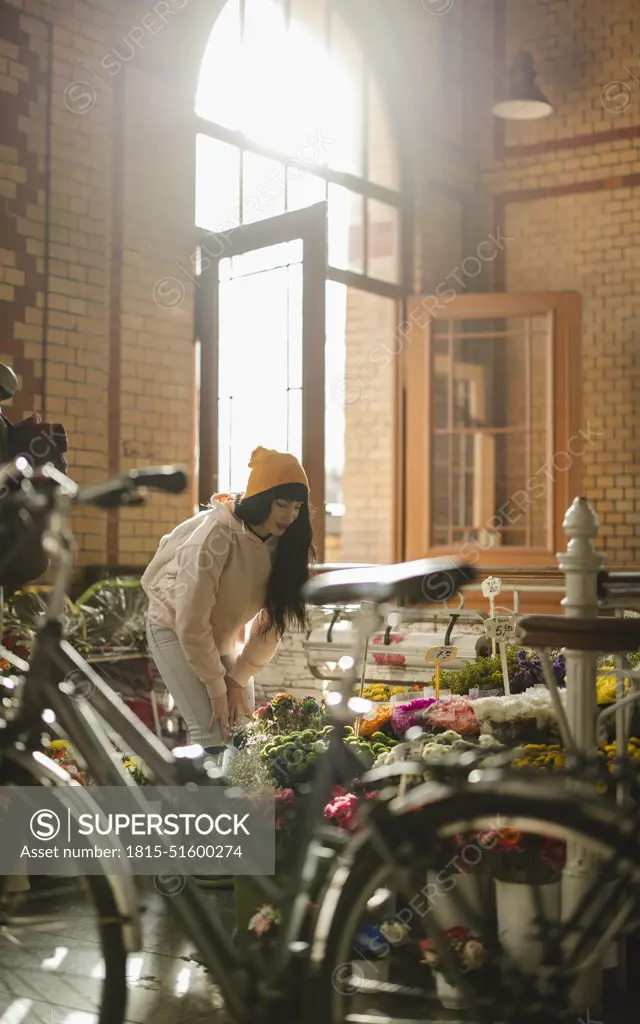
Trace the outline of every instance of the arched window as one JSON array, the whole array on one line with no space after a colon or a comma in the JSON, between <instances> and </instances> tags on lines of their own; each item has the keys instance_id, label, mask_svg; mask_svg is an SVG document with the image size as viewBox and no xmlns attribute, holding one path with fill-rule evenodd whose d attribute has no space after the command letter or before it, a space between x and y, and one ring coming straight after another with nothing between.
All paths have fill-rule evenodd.
<instances>
[{"instance_id":1,"label":"arched window","mask_svg":"<svg viewBox=\"0 0 640 1024\"><path fill-rule=\"evenodd\" d=\"M197 131L196 225L215 234L237 232L256 222L274 220L274 243L219 261L216 340L217 397L216 438L200 436L200 447L214 443L218 490L240 489L245 481L248 455L257 444L285 448L302 457L302 424L305 396L302 386L302 245L294 241L277 245L277 217L326 202L328 226L328 267L326 275L325 416L316 428L324 433L325 461L324 495L327 561L389 561L394 551L394 390L392 368L375 359L375 350L393 335L398 320L397 301L401 296L401 199L399 167L380 88L363 47L329 0L228 0L214 25L201 66L196 101Z\"/></svg>"}]
</instances>

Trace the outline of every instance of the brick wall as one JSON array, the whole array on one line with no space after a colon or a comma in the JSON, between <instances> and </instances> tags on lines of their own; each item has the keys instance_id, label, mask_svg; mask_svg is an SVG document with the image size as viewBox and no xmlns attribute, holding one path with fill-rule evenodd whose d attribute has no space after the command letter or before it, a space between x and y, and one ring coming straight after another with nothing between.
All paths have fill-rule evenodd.
<instances>
[{"instance_id":1,"label":"brick wall","mask_svg":"<svg viewBox=\"0 0 640 1024\"><path fill-rule=\"evenodd\" d=\"M124 4L108 0L1 0L0 91L6 124L0 148L0 358L14 365L23 386L9 415L38 411L65 423L72 439L71 470L78 481L94 480L135 464L176 460L192 466L194 409L192 226L194 175L191 111L197 68L220 1L176 0L163 22L146 1ZM414 289L432 291L497 226L512 238L501 261L487 262L468 288L577 289L584 296L585 416L604 436L585 458L585 492L597 501L608 560L626 564L638 556L640 429L638 406L638 189L640 169L640 72L633 48L634 0L509 0L458 0L441 16L426 2L408 0L391 28L405 64L412 68L414 86L398 120L416 190ZM192 494L175 498L152 498L147 508L110 517L83 511L75 522L83 562L145 562L161 534L193 509ZM544 121L500 127L490 113L497 70L521 47L532 49L542 88L554 103L554 115ZM348 413L349 461L353 467L382 459L381 481L391 480L391 371L380 391ZM375 332L394 331L383 311L372 325L350 295L352 360ZM353 538L353 557L382 557L389 529L385 524L375 536ZM383 184L392 184L393 167L385 163L375 170ZM389 485L380 481L376 490L389 509ZM382 138L385 128L376 116L374 130Z\"/></svg>"},{"instance_id":2,"label":"brick wall","mask_svg":"<svg viewBox=\"0 0 640 1024\"><path fill-rule=\"evenodd\" d=\"M491 286L512 291L576 290L583 298L583 416L601 436L597 445L588 446L583 467L583 492L595 502L601 521L600 544L610 564L633 564L638 558L640 412L637 397L640 369L638 277L640 264L637 227L640 205L640 91L638 59L633 46L635 4L630 0L595 5L587 0L508 0L465 5L465 37L482 39L481 54L467 72L474 99L468 115L473 123L477 182L471 201L471 215L481 224L493 218L509 239ZM493 98L494 66L501 70L520 48L532 51L540 87L555 108L551 117L530 123L498 122L488 113Z\"/></svg>"}]
</instances>

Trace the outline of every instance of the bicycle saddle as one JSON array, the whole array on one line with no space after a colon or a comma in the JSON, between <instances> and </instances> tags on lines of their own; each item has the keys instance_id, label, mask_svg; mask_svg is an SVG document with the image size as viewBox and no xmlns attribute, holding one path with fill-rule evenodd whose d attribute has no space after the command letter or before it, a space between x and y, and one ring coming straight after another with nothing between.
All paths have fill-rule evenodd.
<instances>
[{"instance_id":1,"label":"bicycle saddle","mask_svg":"<svg viewBox=\"0 0 640 1024\"><path fill-rule=\"evenodd\" d=\"M302 590L306 602L313 605L329 605L354 603L365 600L377 603L390 602L412 605L430 602L440 603L453 597L458 590L472 582L476 577L476 570L471 566L451 559L441 560L422 559L409 562L362 568L339 570L319 574L307 582Z\"/></svg>"}]
</instances>

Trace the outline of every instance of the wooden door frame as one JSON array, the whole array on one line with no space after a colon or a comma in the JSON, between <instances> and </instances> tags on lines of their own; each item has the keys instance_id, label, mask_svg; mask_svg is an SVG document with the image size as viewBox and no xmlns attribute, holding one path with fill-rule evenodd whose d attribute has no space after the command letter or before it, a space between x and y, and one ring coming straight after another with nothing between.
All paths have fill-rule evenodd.
<instances>
[{"instance_id":1,"label":"wooden door frame","mask_svg":"<svg viewBox=\"0 0 640 1024\"><path fill-rule=\"evenodd\" d=\"M199 454L198 495L200 505L206 505L218 488L218 446L219 260L301 238L303 245L302 346L303 364L302 376L303 410L302 437L302 460L309 479L311 500L318 513L313 519L314 543L320 562L324 557L325 523L325 447L324 438L325 400L325 302L328 261L328 203L324 201L306 208L231 229L227 232L209 233L201 239L198 249L200 268L197 282L195 319L200 347L200 401L198 413Z\"/></svg>"},{"instance_id":2,"label":"wooden door frame","mask_svg":"<svg viewBox=\"0 0 640 1024\"><path fill-rule=\"evenodd\" d=\"M414 296L407 300L406 334L402 353L406 416L406 448L405 543L404 558L460 554L460 549L473 547L472 541L451 547L430 547L431 427L433 411L427 382L431 379L432 348L430 327L433 320L484 319L500 319L545 314L550 315L553 342L552 365L548 407L552 414L549 458L560 451L581 425L582 401L582 382L580 352L581 322L581 297L578 293L496 293L470 294L439 302L434 297ZM570 503L580 492L582 470L580 457L575 457L566 471L560 472L546 494L550 503L551 542L549 551L513 547L509 550L503 547L475 551L475 561L481 565L543 566L555 563L555 552L566 545L561 524Z\"/></svg>"}]
</instances>

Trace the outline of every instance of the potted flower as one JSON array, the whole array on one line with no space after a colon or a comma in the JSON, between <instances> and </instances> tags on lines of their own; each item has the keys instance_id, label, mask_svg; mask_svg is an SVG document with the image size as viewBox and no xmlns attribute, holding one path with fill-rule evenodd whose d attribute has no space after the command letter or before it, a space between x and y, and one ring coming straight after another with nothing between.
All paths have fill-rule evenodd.
<instances>
[{"instance_id":1,"label":"potted flower","mask_svg":"<svg viewBox=\"0 0 640 1024\"><path fill-rule=\"evenodd\" d=\"M549 837L521 832L511 828L505 828L492 833L495 843L490 853L495 883L498 934L503 950L510 955L524 968L537 966L542 959L543 949L538 922L539 908L546 920L558 920L560 916L560 882L566 858L566 843Z\"/></svg>"},{"instance_id":2,"label":"potted flower","mask_svg":"<svg viewBox=\"0 0 640 1024\"><path fill-rule=\"evenodd\" d=\"M456 975L450 972L450 966L445 958L444 963L434 939L424 939L419 944L422 955L421 962L429 966L435 974L437 994L444 1008L456 1009L465 1007L466 1001L463 990L456 982ZM442 933L443 942L447 945L451 960L457 969L457 973L466 974L480 969L484 963L484 947L479 937L465 927L455 926Z\"/></svg>"},{"instance_id":3,"label":"potted flower","mask_svg":"<svg viewBox=\"0 0 640 1024\"><path fill-rule=\"evenodd\" d=\"M485 834L472 832L456 834L446 855L452 854L443 870L430 869L427 873L427 886L425 892L429 905L439 928L449 928L460 926L471 928L475 918L481 916L486 905L491 881L489 852L493 840Z\"/></svg>"},{"instance_id":4,"label":"potted flower","mask_svg":"<svg viewBox=\"0 0 640 1024\"><path fill-rule=\"evenodd\" d=\"M261 903L264 899L264 892L254 876L238 875L234 877L234 891L236 911L236 928L239 935L251 930L260 936L271 930L271 924L278 923L267 915L270 925L263 927L266 921L256 920L261 915ZM275 877L286 871L286 864L290 834L295 812L295 794L291 788L275 790L264 790L259 793L251 793L248 797L259 804L269 798L273 798L275 802Z\"/></svg>"}]
</instances>

